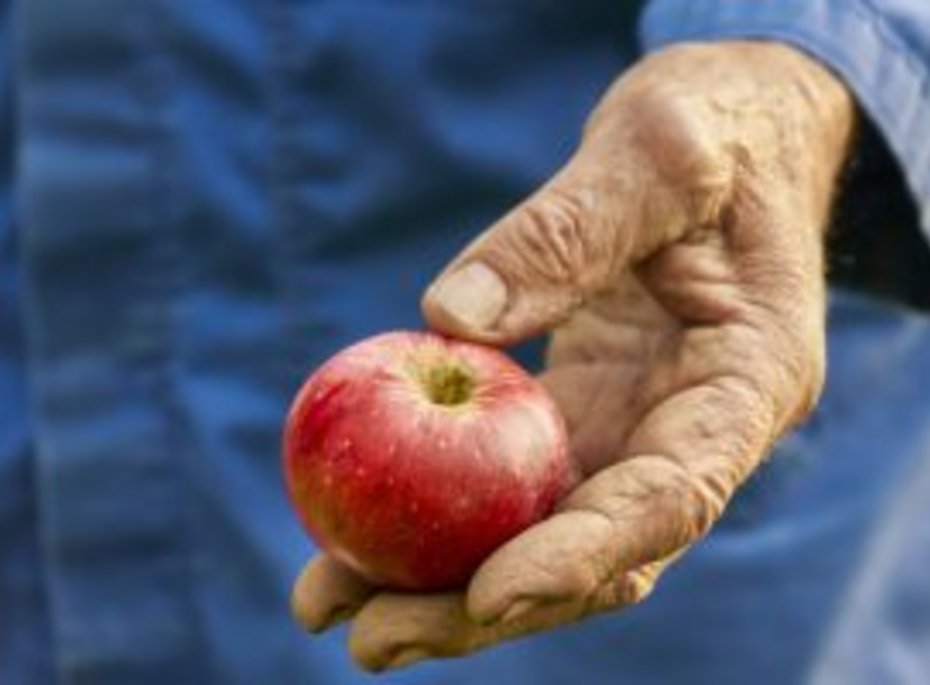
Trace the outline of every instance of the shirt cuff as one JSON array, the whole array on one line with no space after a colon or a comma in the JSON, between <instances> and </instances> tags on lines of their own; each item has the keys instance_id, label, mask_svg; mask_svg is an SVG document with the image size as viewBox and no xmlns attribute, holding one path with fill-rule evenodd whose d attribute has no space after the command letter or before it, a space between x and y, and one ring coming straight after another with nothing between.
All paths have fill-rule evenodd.
<instances>
[{"instance_id":1,"label":"shirt cuff","mask_svg":"<svg viewBox=\"0 0 930 685\"><path fill-rule=\"evenodd\" d=\"M844 80L882 135L901 166L918 208L925 236L930 240L930 63L872 1L857 0L653 0L647 4L641 19L640 38L645 49L653 50L675 42L748 38L771 39L791 44L820 60Z\"/></svg>"}]
</instances>

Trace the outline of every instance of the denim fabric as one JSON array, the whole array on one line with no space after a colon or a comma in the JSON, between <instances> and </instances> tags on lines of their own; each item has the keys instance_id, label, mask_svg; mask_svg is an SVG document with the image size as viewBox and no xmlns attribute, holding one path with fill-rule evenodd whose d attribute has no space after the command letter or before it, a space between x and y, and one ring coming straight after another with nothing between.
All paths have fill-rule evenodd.
<instances>
[{"instance_id":1,"label":"denim fabric","mask_svg":"<svg viewBox=\"0 0 930 685\"><path fill-rule=\"evenodd\" d=\"M342 345L379 330L420 326L417 298L432 274L474 234L547 177L571 152L584 118L606 84L636 57L637 2L350 0L156 2L152 0L22 0L2 14L0 89L0 672L0 684L218 684L367 682L345 655L344 631L311 640L291 622L286 602L292 578L313 551L287 507L280 475L279 430L288 399L308 371ZM909 654L927 639L919 603L930 542L907 532L924 497L928 459L930 331L925 319L872 302L840 295L831 320L831 376L824 403L812 421L787 441L740 495L715 533L669 573L652 599L641 607L477 656L379 678L384 683L756 682L848 682L848 654L871 658L869 672L884 673L883 654ZM891 645L880 653L857 647L878 634ZM520 352L527 364L536 363L538 346Z\"/></svg>"}]
</instances>

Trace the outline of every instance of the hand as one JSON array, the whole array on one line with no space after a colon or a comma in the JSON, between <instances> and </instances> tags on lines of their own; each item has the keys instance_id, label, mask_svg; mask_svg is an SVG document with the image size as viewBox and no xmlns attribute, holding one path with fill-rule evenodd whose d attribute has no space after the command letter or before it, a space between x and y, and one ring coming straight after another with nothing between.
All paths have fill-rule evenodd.
<instances>
[{"instance_id":1,"label":"hand","mask_svg":"<svg viewBox=\"0 0 930 685\"><path fill-rule=\"evenodd\" d=\"M675 46L642 60L611 87L588 121L578 153L546 185L473 242L442 273L423 298L423 311L432 327L459 337L505 345L552 330L544 381L558 402L569 425L572 453L586 477L551 517L504 545L481 566L464 593L421 595L379 592L324 555L310 563L294 587L294 613L311 629L320 630L341 617L355 616L349 647L361 665L374 671L404 665L423 658L460 655L498 642L643 600L665 566L710 529L737 488L768 453L774 442L807 414L817 399L824 377L825 294L823 234L836 179L853 127L853 105L843 86L825 69L792 49L775 43L729 43Z\"/></svg>"}]
</instances>

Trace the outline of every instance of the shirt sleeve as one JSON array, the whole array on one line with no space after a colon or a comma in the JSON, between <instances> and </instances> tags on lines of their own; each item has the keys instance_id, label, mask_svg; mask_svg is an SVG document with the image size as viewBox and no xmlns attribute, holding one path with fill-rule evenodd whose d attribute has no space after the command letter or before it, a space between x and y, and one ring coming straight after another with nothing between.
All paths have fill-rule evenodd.
<instances>
[{"instance_id":1,"label":"shirt sleeve","mask_svg":"<svg viewBox=\"0 0 930 685\"><path fill-rule=\"evenodd\" d=\"M646 4L640 23L640 38L645 49L653 50L671 43L693 40L752 38L773 39L792 44L814 56L843 78L901 166L907 183L916 203L925 237L930 238L930 3L925 0L651 0Z\"/></svg>"}]
</instances>

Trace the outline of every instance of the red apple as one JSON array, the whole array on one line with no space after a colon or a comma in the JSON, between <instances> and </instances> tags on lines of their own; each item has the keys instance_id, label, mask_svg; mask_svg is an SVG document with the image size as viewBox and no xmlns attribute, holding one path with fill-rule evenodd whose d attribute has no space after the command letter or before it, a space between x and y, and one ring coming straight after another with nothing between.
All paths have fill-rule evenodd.
<instances>
[{"instance_id":1,"label":"red apple","mask_svg":"<svg viewBox=\"0 0 930 685\"><path fill-rule=\"evenodd\" d=\"M478 566L496 548L548 514L574 481L564 424L557 407L542 386L503 353L492 348L420 332L393 332L369 338L336 354L304 383L290 410L284 436L285 473L291 501L306 529L321 547L372 582L397 589L436 590L462 586Z\"/></svg>"}]
</instances>

